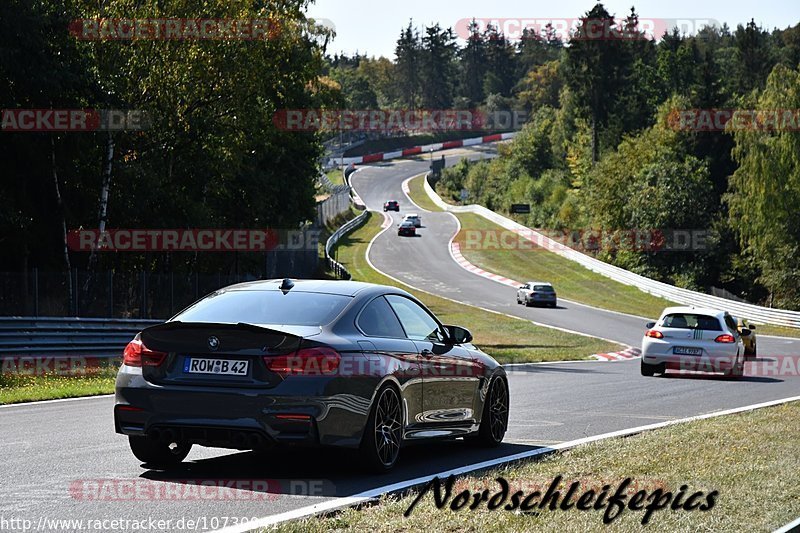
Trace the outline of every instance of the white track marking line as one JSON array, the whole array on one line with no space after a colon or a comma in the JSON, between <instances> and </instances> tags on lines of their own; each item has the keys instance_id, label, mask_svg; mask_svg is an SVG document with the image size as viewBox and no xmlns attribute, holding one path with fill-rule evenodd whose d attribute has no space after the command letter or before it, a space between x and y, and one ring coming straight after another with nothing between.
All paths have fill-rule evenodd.
<instances>
[{"instance_id":1,"label":"white track marking line","mask_svg":"<svg viewBox=\"0 0 800 533\"><path fill-rule=\"evenodd\" d=\"M582 445L618 437L623 437L674 425L746 412L800 400L800 396L786 398L720 411L678 419L665 421L616 431L565 442L500 458L489 460L375 488L347 497L343 497L304 507L219 530L218 533L238 533L271 526L287 521L310 517L323 512L331 512L374 500L384 494L402 491L424 484L434 477L445 478L451 475L457 476L514 462L525 460L566 450ZM791 531L790 527L784 531Z\"/></svg>"},{"instance_id":2,"label":"white track marking line","mask_svg":"<svg viewBox=\"0 0 800 533\"><path fill-rule=\"evenodd\" d=\"M69 398L47 400L24 402L0 405L0 409L18 407L52 404L53 403L59 403L83 400L90 400L114 397L114 394L106 394L102 395L85 396Z\"/></svg>"}]
</instances>

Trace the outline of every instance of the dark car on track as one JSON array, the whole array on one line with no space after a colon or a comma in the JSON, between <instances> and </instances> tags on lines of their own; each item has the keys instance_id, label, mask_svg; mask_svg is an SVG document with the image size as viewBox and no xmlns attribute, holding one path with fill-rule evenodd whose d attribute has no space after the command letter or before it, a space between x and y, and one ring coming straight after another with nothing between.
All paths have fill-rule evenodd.
<instances>
[{"instance_id":1,"label":"dark car on track","mask_svg":"<svg viewBox=\"0 0 800 533\"><path fill-rule=\"evenodd\" d=\"M383 211L385 212L391 210L399 212L400 210L399 202L394 200L389 200L391 201L386 201L383 205Z\"/></svg>"},{"instance_id":2,"label":"dark car on track","mask_svg":"<svg viewBox=\"0 0 800 533\"><path fill-rule=\"evenodd\" d=\"M403 220L398 226L398 236L416 236L416 227L412 221L408 220Z\"/></svg>"},{"instance_id":3,"label":"dark car on track","mask_svg":"<svg viewBox=\"0 0 800 533\"><path fill-rule=\"evenodd\" d=\"M463 438L490 447L502 442L508 423L509 392L505 371L495 360L471 344L472 335L463 327L443 325L422 303L400 288L348 281L293 280L265 280L229 286L206 296L166 322L141 331L126 348L116 382L115 431L127 435L133 454L151 468L168 468L184 460L193 444L243 450L265 449L275 445L330 446L360 449L360 459L371 471L387 471L396 464L402 444L430 440Z\"/></svg>"}]
</instances>

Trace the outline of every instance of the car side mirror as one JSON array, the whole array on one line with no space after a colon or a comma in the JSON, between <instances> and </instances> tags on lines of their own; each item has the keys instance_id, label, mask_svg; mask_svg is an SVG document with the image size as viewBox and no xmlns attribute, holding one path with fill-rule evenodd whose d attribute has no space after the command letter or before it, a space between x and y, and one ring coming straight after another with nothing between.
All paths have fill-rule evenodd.
<instances>
[{"instance_id":1,"label":"car side mirror","mask_svg":"<svg viewBox=\"0 0 800 533\"><path fill-rule=\"evenodd\" d=\"M748 329L753 330L755 330L757 326L752 324L748 326Z\"/></svg>"},{"instance_id":2,"label":"car side mirror","mask_svg":"<svg viewBox=\"0 0 800 533\"><path fill-rule=\"evenodd\" d=\"M751 330L747 328L743 328L741 331L741 336L745 337L751 335Z\"/></svg>"},{"instance_id":3,"label":"car side mirror","mask_svg":"<svg viewBox=\"0 0 800 533\"><path fill-rule=\"evenodd\" d=\"M656 322L652 321L651 322L647 322L645 326L648 330L649 329L653 328L656 324Z\"/></svg>"},{"instance_id":4,"label":"car side mirror","mask_svg":"<svg viewBox=\"0 0 800 533\"><path fill-rule=\"evenodd\" d=\"M453 344L461 344L470 343L474 338L468 329L458 326L448 325L443 327L448 335L448 340Z\"/></svg>"}]
</instances>

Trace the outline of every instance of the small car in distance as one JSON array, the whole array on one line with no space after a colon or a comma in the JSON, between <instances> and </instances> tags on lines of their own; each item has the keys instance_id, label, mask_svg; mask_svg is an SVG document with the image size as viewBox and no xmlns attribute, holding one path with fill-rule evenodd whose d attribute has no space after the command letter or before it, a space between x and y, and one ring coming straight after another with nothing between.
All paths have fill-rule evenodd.
<instances>
[{"instance_id":1,"label":"small car in distance","mask_svg":"<svg viewBox=\"0 0 800 533\"><path fill-rule=\"evenodd\" d=\"M400 210L399 202L395 200L388 200L390 201L386 201L383 205L383 211L385 212L390 211L390 210L399 212Z\"/></svg>"},{"instance_id":2,"label":"small car in distance","mask_svg":"<svg viewBox=\"0 0 800 533\"><path fill-rule=\"evenodd\" d=\"M744 353L747 359L754 359L757 355L757 344L755 331L756 327L755 325L739 317L734 317L737 324L737 329L742 337L742 339L744 346ZM745 335L742 331L746 329L749 330L749 334Z\"/></svg>"},{"instance_id":3,"label":"small car in distance","mask_svg":"<svg viewBox=\"0 0 800 533\"><path fill-rule=\"evenodd\" d=\"M541 282L529 281L518 289L517 294L517 303L528 306L537 305L546 305L552 307L557 307L557 293L551 284L547 282Z\"/></svg>"},{"instance_id":4,"label":"small car in distance","mask_svg":"<svg viewBox=\"0 0 800 533\"><path fill-rule=\"evenodd\" d=\"M725 311L711 309L680 306L665 308L657 322L649 322L642 341L641 374L648 377L658 373L663 375L667 369L674 369L707 372L721 372L728 376L739 377L743 375L744 367L744 346L741 335L751 333L744 327L740 335L735 319Z\"/></svg>"},{"instance_id":5,"label":"small car in distance","mask_svg":"<svg viewBox=\"0 0 800 533\"><path fill-rule=\"evenodd\" d=\"M412 221L407 220L403 220L398 226L398 236L416 236L416 228Z\"/></svg>"},{"instance_id":6,"label":"small car in distance","mask_svg":"<svg viewBox=\"0 0 800 533\"><path fill-rule=\"evenodd\" d=\"M422 226L421 217L419 214L415 213L409 213L404 216L404 221L411 221L415 227L419 228Z\"/></svg>"}]
</instances>

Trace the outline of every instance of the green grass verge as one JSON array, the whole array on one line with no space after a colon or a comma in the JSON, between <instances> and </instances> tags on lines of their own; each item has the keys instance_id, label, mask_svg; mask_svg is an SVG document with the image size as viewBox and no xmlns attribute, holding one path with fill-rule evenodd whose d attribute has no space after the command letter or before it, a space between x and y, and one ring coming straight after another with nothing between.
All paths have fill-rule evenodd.
<instances>
[{"instance_id":1,"label":"green grass verge","mask_svg":"<svg viewBox=\"0 0 800 533\"><path fill-rule=\"evenodd\" d=\"M800 329L778 326L767 324L759 324L756 331L757 335L769 335L800 338Z\"/></svg>"},{"instance_id":2,"label":"green grass verge","mask_svg":"<svg viewBox=\"0 0 800 533\"><path fill-rule=\"evenodd\" d=\"M329 180L335 185L344 185L344 179L342 169L337 167L327 172L326 174Z\"/></svg>"},{"instance_id":3,"label":"green grass verge","mask_svg":"<svg viewBox=\"0 0 800 533\"><path fill-rule=\"evenodd\" d=\"M104 371L73 376L53 375L48 374L35 376L31 375L3 373L0 377L0 405L24 402L109 394L114 392L115 384L116 366Z\"/></svg>"},{"instance_id":4,"label":"green grass verge","mask_svg":"<svg viewBox=\"0 0 800 533\"><path fill-rule=\"evenodd\" d=\"M498 225L478 215L465 213L457 215L463 228L456 239L465 258L484 269L523 282L531 280L552 282L559 297L611 310L657 319L664 307L677 304L645 293L634 287L616 282L563 257L535 246L519 237L508 238L511 246L503 246L501 236L511 233Z\"/></svg>"},{"instance_id":5,"label":"green grass verge","mask_svg":"<svg viewBox=\"0 0 800 533\"><path fill-rule=\"evenodd\" d=\"M549 328L536 326L528 321L490 312L435 296L403 286L407 290L422 301L445 323L461 325L471 330L478 346L501 362L530 362L584 359L591 354L619 350L621 345L597 339L564 332ZM365 224L339 241L336 259L345 266L352 275L354 280L380 284L397 285L397 283L374 270L366 260L366 251L369 243L381 230L382 217L371 212Z\"/></svg>"},{"instance_id":6,"label":"green grass verge","mask_svg":"<svg viewBox=\"0 0 800 533\"><path fill-rule=\"evenodd\" d=\"M414 202L421 208L429 211L438 212L443 210L434 203L424 189L424 182L425 176L423 175L415 178L409 181L409 195Z\"/></svg>"},{"instance_id":7,"label":"green grass verge","mask_svg":"<svg viewBox=\"0 0 800 533\"><path fill-rule=\"evenodd\" d=\"M647 526L648 531L770 531L794 520L800 513L800 454L800 402L750 412L677 425L630 437L612 439L578 447L571 451L457 480L452 492L453 497L466 488L473 492L489 488L491 495L500 490L495 478L503 476L514 490L522 489L527 495L538 489L544 493L556 476L562 476L561 498L572 482L581 482L578 495L592 488L598 493L606 483L614 491L625 478L633 478L627 500L639 489L652 493L659 488L676 496L682 485L688 485L683 502L695 491L718 491L715 505L707 511L661 510L653 513ZM538 515L512 512L501 509L489 512L484 502L476 511L465 508L455 512L448 507L436 509L431 492L424 496L408 519L402 515L417 495L413 493L404 498L384 497L378 505L358 510L350 509L329 518L314 518L284 524L277 530L285 532L318 532L349 529L360 531L474 531L478 532L533 531L583 532L604 530L603 510L541 510ZM612 531L640 531L645 512L626 509L612 523Z\"/></svg>"}]
</instances>

